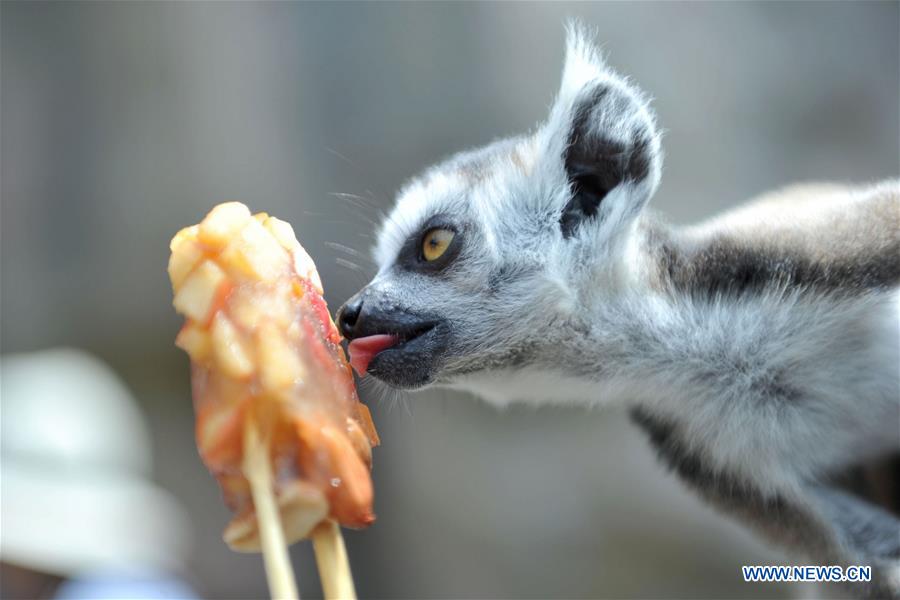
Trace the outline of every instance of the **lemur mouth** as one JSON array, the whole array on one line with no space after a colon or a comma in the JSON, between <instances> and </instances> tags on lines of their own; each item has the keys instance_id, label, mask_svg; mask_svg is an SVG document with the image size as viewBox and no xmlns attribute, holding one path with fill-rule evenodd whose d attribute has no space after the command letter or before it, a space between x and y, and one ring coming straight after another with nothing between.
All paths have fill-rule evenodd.
<instances>
[{"instance_id":1,"label":"lemur mouth","mask_svg":"<svg viewBox=\"0 0 900 600\"><path fill-rule=\"evenodd\" d=\"M425 334L434 329L436 323L425 323L401 332L380 334L375 334L354 339L348 345L349 360L350 364L357 374L362 377L371 372L369 367L379 354L388 350L394 350L398 351L407 349L416 350L410 347L414 342Z\"/></svg>"}]
</instances>

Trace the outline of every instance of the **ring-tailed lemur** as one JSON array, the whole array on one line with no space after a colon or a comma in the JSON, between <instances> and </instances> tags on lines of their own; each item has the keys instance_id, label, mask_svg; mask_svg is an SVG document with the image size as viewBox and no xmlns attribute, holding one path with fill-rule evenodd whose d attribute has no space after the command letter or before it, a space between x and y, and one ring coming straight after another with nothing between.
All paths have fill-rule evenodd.
<instances>
[{"instance_id":1,"label":"ring-tailed lemur","mask_svg":"<svg viewBox=\"0 0 900 600\"><path fill-rule=\"evenodd\" d=\"M533 133L453 156L405 186L376 246L377 276L341 309L338 319L355 367L396 388L417 389L436 384L471 391L498 405L512 402L625 405L667 463L705 498L768 536L823 564L872 565L873 582L854 586L857 595L900 595L900 521L878 499L898 490L900 463L893 461L893 491L866 484L858 468L896 456L900 447L900 360L898 322L900 268L900 181L868 186L812 185L789 188L690 228L672 228L644 209L660 180L661 142L646 96L610 69L577 26L571 28L561 88L548 120Z\"/></svg>"}]
</instances>

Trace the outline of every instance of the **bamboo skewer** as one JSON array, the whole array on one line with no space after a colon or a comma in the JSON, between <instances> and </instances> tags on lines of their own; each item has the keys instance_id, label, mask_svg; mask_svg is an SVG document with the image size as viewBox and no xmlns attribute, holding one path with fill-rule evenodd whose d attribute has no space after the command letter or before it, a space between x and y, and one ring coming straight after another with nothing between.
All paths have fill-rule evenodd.
<instances>
[{"instance_id":1,"label":"bamboo skewer","mask_svg":"<svg viewBox=\"0 0 900 600\"><path fill-rule=\"evenodd\" d=\"M356 593L354 585L344 542L339 526L335 521L328 519L318 526L312 536L315 555L325 600L356 600Z\"/></svg>"},{"instance_id":2,"label":"bamboo skewer","mask_svg":"<svg viewBox=\"0 0 900 600\"><path fill-rule=\"evenodd\" d=\"M284 600L300 600L286 545L277 505L274 496L273 483L267 441L261 439L255 420L248 417L244 432L244 473L250 484L257 519L264 562L270 593L273 599Z\"/></svg>"}]
</instances>

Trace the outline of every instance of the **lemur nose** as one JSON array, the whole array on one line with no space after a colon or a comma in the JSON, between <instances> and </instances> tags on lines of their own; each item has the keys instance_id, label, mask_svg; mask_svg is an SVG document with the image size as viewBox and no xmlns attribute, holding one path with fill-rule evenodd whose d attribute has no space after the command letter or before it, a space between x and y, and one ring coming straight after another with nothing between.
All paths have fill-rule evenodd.
<instances>
[{"instance_id":1,"label":"lemur nose","mask_svg":"<svg viewBox=\"0 0 900 600\"><path fill-rule=\"evenodd\" d=\"M346 339L351 340L354 338L356 325L357 325L362 308L363 302L361 295L357 295L346 302L338 311L338 322L339 328L342 334Z\"/></svg>"}]
</instances>

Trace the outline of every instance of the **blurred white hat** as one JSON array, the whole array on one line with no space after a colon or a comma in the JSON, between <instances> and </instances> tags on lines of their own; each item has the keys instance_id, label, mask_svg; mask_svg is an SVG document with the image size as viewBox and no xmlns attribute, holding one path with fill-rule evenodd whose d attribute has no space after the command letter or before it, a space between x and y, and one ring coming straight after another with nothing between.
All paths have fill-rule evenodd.
<instances>
[{"instance_id":1,"label":"blurred white hat","mask_svg":"<svg viewBox=\"0 0 900 600\"><path fill-rule=\"evenodd\" d=\"M66 577L91 571L179 569L188 553L190 538L188 517L172 495L150 482L152 463L150 437L132 395L110 368L86 353L70 349L57 349L28 354L7 355L0 358L0 411L2 434L0 445L0 558L7 562Z\"/></svg>"}]
</instances>

